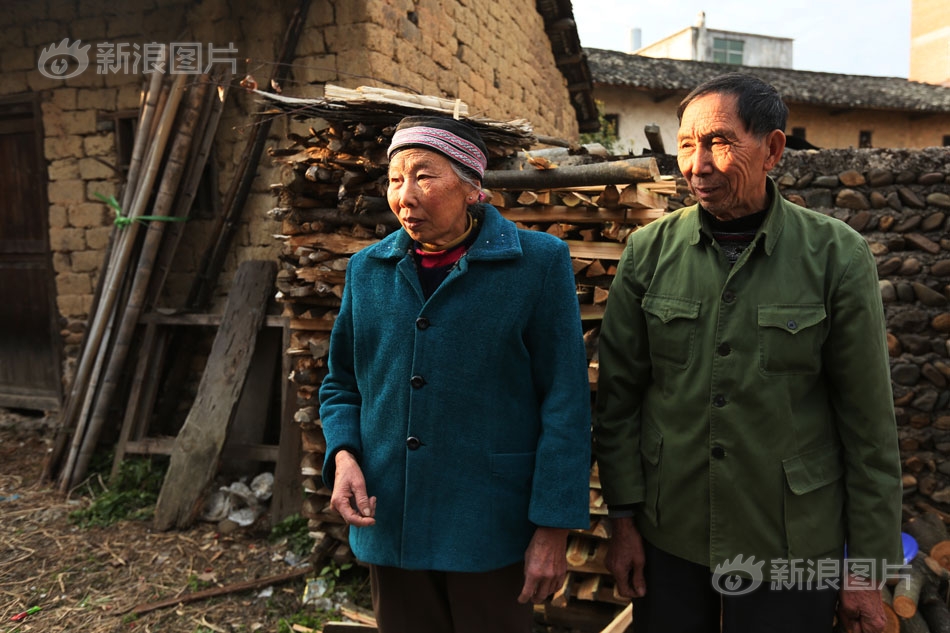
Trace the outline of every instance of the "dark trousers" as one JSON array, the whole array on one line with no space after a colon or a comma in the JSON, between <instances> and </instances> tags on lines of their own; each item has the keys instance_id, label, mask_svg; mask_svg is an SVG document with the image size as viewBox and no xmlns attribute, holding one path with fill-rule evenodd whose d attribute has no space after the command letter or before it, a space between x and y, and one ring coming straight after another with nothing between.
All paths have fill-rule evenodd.
<instances>
[{"instance_id":1,"label":"dark trousers","mask_svg":"<svg viewBox=\"0 0 950 633\"><path fill-rule=\"evenodd\" d=\"M533 605L517 603L524 581L523 563L488 572L473 573L412 570L370 565L370 578L374 609L379 633L531 633L533 620Z\"/></svg>"},{"instance_id":2,"label":"dark trousers","mask_svg":"<svg viewBox=\"0 0 950 633\"><path fill-rule=\"evenodd\" d=\"M713 575L709 568L672 555L645 542L647 595L633 601L633 633L755 633L831 633L838 593L835 587L771 589L768 577L754 591L741 595L727 595L716 590L713 585ZM768 575L768 562L764 569Z\"/></svg>"}]
</instances>

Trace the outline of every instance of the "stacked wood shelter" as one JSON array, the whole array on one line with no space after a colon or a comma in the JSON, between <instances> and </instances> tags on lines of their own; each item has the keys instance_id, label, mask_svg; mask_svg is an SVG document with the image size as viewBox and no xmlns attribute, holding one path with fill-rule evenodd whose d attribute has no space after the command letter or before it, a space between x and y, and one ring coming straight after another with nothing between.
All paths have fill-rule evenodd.
<instances>
[{"instance_id":1,"label":"stacked wood shelter","mask_svg":"<svg viewBox=\"0 0 950 633\"><path fill-rule=\"evenodd\" d=\"M280 222L281 258L277 279L278 296L291 329L289 354L298 407L294 419L300 424L304 451L301 468L306 496L303 509L319 548L341 561L353 559L347 543L347 527L329 505L329 493L320 480L325 447L318 411L318 388L325 374L330 332L340 304L349 256L399 228L385 198L387 183L387 148L396 123L405 115L422 113L452 116L466 111L463 103L366 90L341 93L331 87L324 99L302 101L267 95L270 112L276 116L289 114L312 125L300 133L289 133L289 147L268 150L285 168L281 183L272 186L278 202L270 214ZM597 373L596 340L603 308L628 233L666 212L668 195L676 191L674 182L661 179L653 157L614 160L596 147L574 147L551 138L544 141L565 146L529 151L538 141L525 121L503 123L462 116L480 131L489 149L489 169L483 180L492 204L521 227L551 233L567 241L572 255L589 358L591 390L595 390ZM570 572L562 589L542 609L547 621L597 631L628 602L617 595L604 564L608 528L595 464L591 472L591 528L570 534L567 555Z\"/></svg>"}]
</instances>

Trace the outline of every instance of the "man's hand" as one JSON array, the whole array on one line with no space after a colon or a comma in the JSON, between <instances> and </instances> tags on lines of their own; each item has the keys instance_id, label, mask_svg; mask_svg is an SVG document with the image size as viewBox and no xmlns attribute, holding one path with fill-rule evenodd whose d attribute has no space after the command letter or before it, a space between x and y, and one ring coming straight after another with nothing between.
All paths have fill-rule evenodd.
<instances>
[{"instance_id":1,"label":"man's hand","mask_svg":"<svg viewBox=\"0 0 950 633\"><path fill-rule=\"evenodd\" d=\"M346 451L339 451L335 456L335 463L336 467L333 490L331 497L331 506L336 509L347 523L359 527L365 527L375 524L374 516L376 504L376 497L368 497L365 480L361 468L352 454Z\"/></svg>"},{"instance_id":2,"label":"man's hand","mask_svg":"<svg viewBox=\"0 0 950 633\"><path fill-rule=\"evenodd\" d=\"M536 604L541 603L561 587L567 573L566 546L568 530L538 526L529 544L525 556L525 582L521 593L518 598L519 603L532 602Z\"/></svg>"},{"instance_id":3,"label":"man's hand","mask_svg":"<svg viewBox=\"0 0 950 633\"><path fill-rule=\"evenodd\" d=\"M646 584L644 574L645 559L642 538L635 525L632 517L612 519L612 534L609 541L608 550L605 563L607 568L613 575L618 593L622 596L628 598L634 598L643 597L646 593Z\"/></svg>"},{"instance_id":4,"label":"man's hand","mask_svg":"<svg viewBox=\"0 0 950 633\"><path fill-rule=\"evenodd\" d=\"M876 588L860 589L842 588L839 593L838 618L846 633L881 633L884 629L886 621L880 590Z\"/></svg>"}]
</instances>

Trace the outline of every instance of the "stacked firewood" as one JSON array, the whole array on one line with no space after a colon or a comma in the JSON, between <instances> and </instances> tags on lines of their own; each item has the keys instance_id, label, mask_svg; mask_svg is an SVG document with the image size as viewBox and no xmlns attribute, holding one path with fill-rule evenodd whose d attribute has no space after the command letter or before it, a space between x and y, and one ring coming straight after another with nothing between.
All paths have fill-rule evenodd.
<instances>
[{"instance_id":1,"label":"stacked firewood","mask_svg":"<svg viewBox=\"0 0 950 633\"><path fill-rule=\"evenodd\" d=\"M918 551L901 572L898 583L881 588L887 621L885 633L950 633L950 610L947 605L950 594L950 536L945 521L950 518L935 511L928 511L908 520L903 527L903 531L916 539Z\"/></svg>"},{"instance_id":2,"label":"stacked firewood","mask_svg":"<svg viewBox=\"0 0 950 633\"><path fill-rule=\"evenodd\" d=\"M304 455L301 467L306 495L303 510L319 549L341 562L353 559L347 544L347 528L329 505L330 491L322 484L321 471L325 448L319 416L318 388L325 375L329 336L341 300L347 262L352 254L398 229L398 222L386 204L387 170L386 151L397 119L390 116L371 117L355 105L353 110L317 111L322 118L331 117L325 127L312 126L305 134L291 134L289 147L269 151L285 168L281 184L272 186L278 202L271 215L280 222L281 266L277 279L278 295L291 328L290 346L286 353L294 359L291 380L296 388L298 408L295 418L302 428ZM492 127L492 133L483 134L490 152L489 169L483 182L491 204L522 228L548 232L568 241L572 255L589 357L592 395L597 379L596 337L609 289L627 234L667 212L667 197L675 192L674 182L660 179L653 158L614 159L598 146L572 147L527 151L535 140L531 135L502 134L504 128ZM603 563L607 532L604 507L595 464L591 479L591 528L571 534L567 555L571 571L565 584L544 610L546 616L582 629L597 630L627 602L617 596ZM294 114L311 111L313 106L294 102Z\"/></svg>"}]
</instances>

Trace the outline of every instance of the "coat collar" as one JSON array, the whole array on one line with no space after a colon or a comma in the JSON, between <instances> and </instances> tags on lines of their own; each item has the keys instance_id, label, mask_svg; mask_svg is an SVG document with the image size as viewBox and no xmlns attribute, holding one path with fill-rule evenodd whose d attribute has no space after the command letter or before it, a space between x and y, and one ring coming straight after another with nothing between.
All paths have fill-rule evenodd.
<instances>
[{"instance_id":1,"label":"coat collar","mask_svg":"<svg viewBox=\"0 0 950 633\"><path fill-rule=\"evenodd\" d=\"M501 215L496 208L487 203L480 206L484 212L483 223L476 241L469 249L466 256L469 261L514 259L523 255L516 225ZM406 256L412 245L412 240L402 228L368 248L368 256L377 259L400 259Z\"/></svg>"},{"instance_id":2,"label":"coat collar","mask_svg":"<svg viewBox=\"0 0 950 633\"><path fill-rule=\"evenodd\" d=\"M786 210L782 196L771 177L767 177L766 186L771 201L769 209L765 219L754 239L754 243L764 239L764 248L767 255L771 255L784 226ZM691 236L689 240L689 245L695 245L699 243L701 234L712 240L710 229L702 219L702 215L698 204L685 210L689 213L690 231Z\"/></svg>"}]
</instances>

